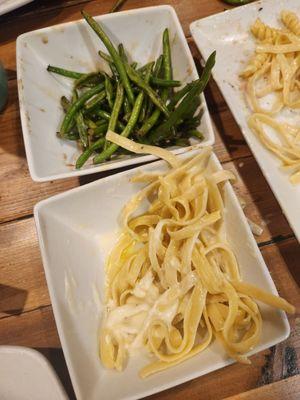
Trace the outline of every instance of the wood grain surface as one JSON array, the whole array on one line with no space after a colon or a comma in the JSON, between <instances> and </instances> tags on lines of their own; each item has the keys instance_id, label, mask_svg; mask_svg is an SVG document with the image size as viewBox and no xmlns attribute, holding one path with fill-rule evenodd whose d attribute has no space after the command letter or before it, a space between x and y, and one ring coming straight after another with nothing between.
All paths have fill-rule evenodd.
<instances>
[{"instance_id":1,"label":"wood grain surface","mask_svg":"<svg viewBox=\"0 0 300 400\"><path fill-rule=\"evenodd\" d=\"M37 0L0 18L0 59L8 72L9 82L9 100L5 110L0 115L0 344L22 345L36 348L49 359L62 381L71 399L75 398L58 337L40 255L33 217L33 207L39 201L53 195L104 176L98 174L87 177L68 179L44 183L36 183L31 180L28 171L19 116L16 74L16 37L23 33L51 25L79 19L82 8L94 15L107 13L113 4L113 0L43 0ZM237 177L234 186L237 194L246 201L245 214L264 228L263 234L256 238L279 293L300 309L299 283L300 279L300 247L280 208L215 83L211 81L205 93L216 133L214 150L225 168L234 171ZM251 357L252 365L242 366L235 364L174 388L155 395L151 399L243 400L300 399L299 361L300 353L300 318L298 313L289 317L292 333L287 340L272 348ZM191 21L231 8L219 0L171 0L162 2L158 0L127 0L123 10L169 3L175 8L181 22L197 66L199 66L201 57L190 35L189 26Z\"/></svg>"}]
</instances>

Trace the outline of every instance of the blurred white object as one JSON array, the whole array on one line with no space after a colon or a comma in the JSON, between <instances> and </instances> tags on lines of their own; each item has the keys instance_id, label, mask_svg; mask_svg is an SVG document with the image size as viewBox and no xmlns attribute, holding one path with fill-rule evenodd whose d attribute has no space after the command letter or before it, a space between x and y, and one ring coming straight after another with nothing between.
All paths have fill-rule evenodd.
<instances>
[{"instance_id":1,"label":"blurred white object","mask_svg":"<svg viewBox=\"0 0 300 400\"><path fill-rule=\"evenodd\" d=\"M26 4L31 2L33 0L0 0L0 15L6 14L7 13Z\"/></svg>"},{"instance_id":2,"label":"blurred white object","mask_svg":"<svg viewBox=\"0 0 300 400\"><path fill-rule=\"evenodd\" d=\"M48 360L39 352L30 348L18 346L0 346L0 400L66 400L68 399L62 386Z\"/></svg>"}]
</instances>

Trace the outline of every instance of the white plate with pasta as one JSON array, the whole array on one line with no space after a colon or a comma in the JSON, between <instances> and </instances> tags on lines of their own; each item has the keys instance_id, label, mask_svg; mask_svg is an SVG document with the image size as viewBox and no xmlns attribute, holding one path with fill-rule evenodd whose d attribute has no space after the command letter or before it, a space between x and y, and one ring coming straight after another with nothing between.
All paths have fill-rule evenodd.
<instances>
[{"instance_id":1,"label":"white plate with pasta","mask_svg":"<svg viewBox=\"0 0 300 400\"><path fill-rule=\"evenodd\" d=\"M300 5L298 0L263 0L194 22L189 26L194 39L203 56L207 58L212 50L217 50L217 59L213 75L260 167L298 239L300 239L300 86L298 82L300 67Z\"/></svg>"},{"instance_id":2,"label":"white plate with pasta","mask_svg":"<svg viewBox=\"0 0 300 400\"><path fill-rule=\"evenodd\" d=\"M164 150L142 145L136 146L131 140L110 133L109 140L135 152L155 154L168 160L170 166L161 161L116 174L43 201L35 207L35 218L45 272L57 326L73 385L78 399L124 400L141 398L166 389L208 373L237 361L248 364L248 356L284 340L290 334L286 314L277 307L293 313L293 307L277 296L276 289L238 201L228 180L232 178L232 172L224 171L210 148L190 151L178 157ZM265 290L270 294L255 289L253 285Z\"/></svg>"}]
</instances>

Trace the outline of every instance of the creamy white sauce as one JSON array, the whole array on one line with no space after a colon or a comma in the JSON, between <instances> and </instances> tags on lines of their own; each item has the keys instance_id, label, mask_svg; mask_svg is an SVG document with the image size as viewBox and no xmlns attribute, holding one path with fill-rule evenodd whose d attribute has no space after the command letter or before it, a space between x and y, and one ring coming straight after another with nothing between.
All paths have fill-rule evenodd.
<instances>
[{"instance_id":1,"label":"creamy white sauce","mask_svg":"<svg viewBox=\"0 0 300 400\"><path fill-rule=\"evenodd\" d=\"M107 304L103 323L104 328L108 329L118 337L122 337L125 346L129 352L134 352L144 346L146 332L152 320L162 320L167 326L171 326L173 320L178 311L179 299L183 295L195 284L196 278L194 273L189 273L182 282L167 290L163 294L159 294L158 288L154 285L152 272L148 271L145 276L141 279L132 291L133 300L121 306L115 306L112 301Z\"/></svg>"}]
</instances>

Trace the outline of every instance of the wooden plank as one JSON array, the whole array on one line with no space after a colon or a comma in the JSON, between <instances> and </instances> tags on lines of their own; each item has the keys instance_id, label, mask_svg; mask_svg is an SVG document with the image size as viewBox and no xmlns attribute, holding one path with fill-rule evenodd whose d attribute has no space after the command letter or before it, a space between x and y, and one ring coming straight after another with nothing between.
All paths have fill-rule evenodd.
<instances>
[{"instance_id":1,"label":"wooden plank","mask_svg":"<svg viewBox=\"0 0 300 400\"><path fill-rule=\"evenodd\" d=\"M268 400L277 400L281 399L298 400L300 391L300 377L299 375L269 385L243 393L229 397L224 400L255 400L259 399Z\"/></svg>"},{"instance_id":2,"label":"wooden plank","mask_svg":"<svg viewBox=\"0 0 300 400\"><path fill-rule=\"evenodd\" d=\"M41 7L32 5L32 11L25 14L16 14L12 17L7 16L0 18L0 57L5 67L12 72L16 70L15 51L15 39L21 34L26 32L61 23L81 19L80 11L83 8L88 12L94 15L99 15L107 13L113 4L113 0L103 0L101 1L95 0L88 2L77 1L73 2L64 2L65 6L62 7L58 2L53 6L48 1L48 7ZM163 2L159 0L143 0L142 5L140 0L131 0L126 2L122 9L135 9L141 7L154 6L164 4L168 4L174 7L179 17L186 36L190 36L189 25L194 20L219 12L229 7L220 1L202 0L201 4L196 0L183 0L179 2L175 0L167 0Z\"/></svg>"},{"instance_id":3,"label":"wooden plank","mask_svg":"<svg viewBox=\"0 0 300 400\"><path fill-rule=\"evenodd\" d=\"M45 306L50 304L50 301L47 288L38 245L34 221L32 218L0 225L0 318Z\"/></svg>"}]
</instances>

